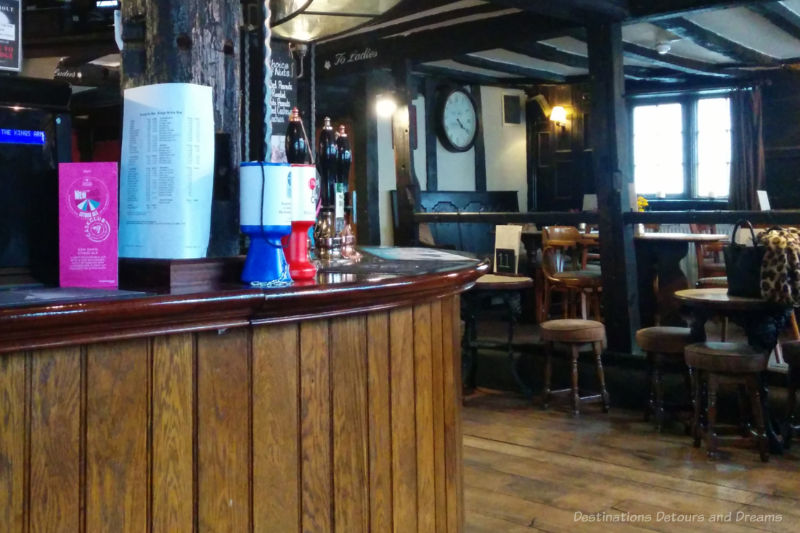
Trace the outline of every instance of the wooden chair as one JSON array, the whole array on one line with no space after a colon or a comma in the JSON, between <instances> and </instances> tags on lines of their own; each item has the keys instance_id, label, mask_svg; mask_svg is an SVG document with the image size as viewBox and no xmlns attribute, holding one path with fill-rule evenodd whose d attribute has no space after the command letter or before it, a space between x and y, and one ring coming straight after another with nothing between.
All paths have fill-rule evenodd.
<instances>
[{"instance_id":1,"label":"wooden chair","mask_svg":"<svg viewBox=\"0 0 800 533\"><path fill-rule=\"evenodd\" d=\"M796 398L798 387L800 387L800 341L794 341L782 344L782 351L784 359L789 366L788 381L787 413L784 434L784 445L787 449L790 447L795 436L800 435L800 424L795 413L797 402Z\"/></svg>"},{"instance_id":2,"label":"wooden chair","mask_svg":"<svg viewBox=\"0 0 800 533\"><path fill-rule=\"evenodd\" d=\"M609 396L605 385L604 374L601 357L605 333L604 325L596 321L576 319L560 319L545 322L541 324L541 337L545 344L545 353L546 357L543 402L544 408L548 408L551 395L566 392L571 392L573 415L579 415L579 405L581 401L598 400L602 402L604 413L609 411ZM591 342L595 357L597 374L601 393L582 397L579 393L578 382L578 363L580 346ZM551 390L552 359L555 342L569 345L571 358L571 389Z\"/></svg>"},{"instance_id":3,"label":"wooden chair","mask_svg":"<svg viewBox=\"0 0 800 533\"><path fill-rule=\"evenodd\" d=\"M706 440L708 455L713 458L718 456L717 413L717 394L720 385L735 385L746 389L755 426L754 436L757 442L761 460L765 462L769 460L767 439L759 386L759 374L766 369L769 352L756 349L745 343L717 342L705 342L688 345L685 349L685 359L688 366L693 369L694 375L693 397L694 401L693 434L695 447L699 447L702 439Z\"/></svg>"},{"instance_id":4,"label":"wooden chair","mask_svg":"<svg viewBox=\"0 0 800 533\"><path fill-rule=\"evenodd\" d=\"M699 242L695 244L695 249L697 260L697 269L698 287L703 283L705 278L725 277L726 273L722 250L724 245L722 242L704 243ZM701 233L712 234L717 233L715 225L694 224L690 224L691 233Z\"/></svg>"},{"instance_id":5,"label":"wooden chair","mask_svg":"<svg viewBox=\"0 0 800 533\"><path fill-rule=\"evenodd\" d=\"M638 345L647 355L649 392L647 404L645 408L645 420L649 421L651 414L654 418L657 432L661 432L665 416L665 407L662 375L666 372L682 373L686 382L686 390L691 402L691 370L686 366L684 356L684 348L691 343L691 332L689 328L677 327L655 326L641 329L636 332L636 341Z\"/></svg>"},{"instance_id":6,"label":"wooden chair","mask_svg":"<svg viewBox=\"0 0 800 533\"><path fill-rule=\"evenodd\" d=\"M599 295L602 286L601 273L595 270L585 270L580 268L579 249L580 233L577 228L569 226L551 226L543 228L542 238L543 254L541 267L544 278L544 302L542 316L548 319L553 292L561 292L564 296L563 318L576 317L575 300L579 298L581 307L581 317L587 320L589 312L588 306L592 311L594 318L599 321L601 316Z\"/></svg>"}]
</instances>

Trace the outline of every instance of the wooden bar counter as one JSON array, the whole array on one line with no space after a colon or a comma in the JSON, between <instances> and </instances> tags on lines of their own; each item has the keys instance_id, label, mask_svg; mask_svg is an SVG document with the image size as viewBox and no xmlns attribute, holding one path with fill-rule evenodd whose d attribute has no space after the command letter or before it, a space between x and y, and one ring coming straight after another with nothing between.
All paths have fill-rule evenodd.
<instances>
[{"instance_id":1,"label":"wooden bar counter","mask_svg":"<svg viewBox=\"0 0 800 533\"><path fill-rule=\"evenodd\" d=\"M273 289L234 287L211 292L41 303L0 307L0 531L125 532L308 532L463 531L460 410L459 297L487 267L470 260L447 262L385 260L366 253L364 262L322 275L316 283Z\"/></svg>"}]
</instances>

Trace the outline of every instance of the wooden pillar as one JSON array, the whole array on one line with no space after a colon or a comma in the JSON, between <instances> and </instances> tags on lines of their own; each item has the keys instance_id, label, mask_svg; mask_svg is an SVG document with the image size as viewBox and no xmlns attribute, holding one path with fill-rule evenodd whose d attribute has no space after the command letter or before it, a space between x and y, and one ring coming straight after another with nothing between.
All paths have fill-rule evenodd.
<instances>
[{"instance_id":1,"label":"wooden pillar","mask_svg":"<svg viewBox=\"0 0 800 533\"><path fill-rule=\"evenodd\" d=\"M398 99L398 107L392 119L392 126L395 161L397 197L398 209L398 226L395 231L394 240L397 246L408 246L417 242L417 229L413 219L414 212L418 210L420 198L420 186L415 174L413 160L413 152L410 141L410 104L414 97L414 85L410 78L410 69L407 61L393 68Z\"/></svg>"},{"instance_id":2,"label":"wooden pillar","mask_svg":"<svg viewBox=\"0 0 800 533\"><path fill-rule=\"evenodd\" d=\"M157 83L182 82L211 86L213 90L214 118L217 135L217 156L226 158L215 163L214 201L212 207L212 235L209 250L209 256L238 255L238 165L241 159L240 106L240 46L239 29L242 23L239 0L125 0L122 9L123 20L122 89Z\"/></svg>"},{"instance_id":3,"label":"wooden pillar","mask_svg":"<svg viewBox=\"0 0 800 533\"><path fill-rule=\"evenodd\" d=\"M598 197L601 264L603 280L603 299L609 350L630 353L635 345L633 340L640 323L637 283L637 275L632 226L623 224L622 214L636 205L631 173L627 115L623 99L624 83L621 26L617 23L601 23L587 28L592 94L591 131L593 151L593 166Z\"/></svg>"}]
</instances>

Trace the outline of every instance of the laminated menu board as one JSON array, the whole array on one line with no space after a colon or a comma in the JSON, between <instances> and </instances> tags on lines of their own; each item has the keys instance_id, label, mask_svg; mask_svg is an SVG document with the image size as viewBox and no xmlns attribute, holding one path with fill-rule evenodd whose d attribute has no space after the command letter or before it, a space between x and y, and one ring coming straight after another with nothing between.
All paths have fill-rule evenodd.
<instances>
[{"instance_id":1,"label":"laminated menu board","mask_svg":"<svg viewBox=\"0 0 800 533\"><path fill-rule=\"evenodd\" d=\"M123 127L120 185L120 256L128 258L189 259L205 258L207 251L210 232L214 161L214 125L211 87L182 83L167 83L128 89L124 91Z\"/></svg>"},{"instance_id":2,"label":"laminated menu board","mask_svg":"<svg viewBox=\"0 0 800 533\"><path fill-rule=\"evenodd\" d=\"M59 163L59 279L61 287L102 288L116 289L118 285L118 211L117 192L118 174L116 162L97 162L93 163Z\"/></svg>"},{"instance_id":3,"label":"laminated menu board","mask_svg":"<svg viewBox=\"0 0 800 533\"><path fill-rule=\"evenodd\" d=\"M21 0L0 0L0 70L21 71L21 54L22 50L21 41Z\"/></svg>"}]
</instances>

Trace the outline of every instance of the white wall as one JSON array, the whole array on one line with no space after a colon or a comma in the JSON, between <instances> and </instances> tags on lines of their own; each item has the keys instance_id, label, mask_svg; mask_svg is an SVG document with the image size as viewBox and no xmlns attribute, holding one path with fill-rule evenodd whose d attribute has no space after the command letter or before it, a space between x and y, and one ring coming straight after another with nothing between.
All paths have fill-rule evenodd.
<instances>
[{"instance_id":1,"label":"white wall","mask_svg":"<svg viewBox=\"0 0 800 533\"><path fill-rule=\"evenodd\" d=\"M482 86L481 91L482 112L481 122L486 158L487 191L514 190L518 191L520 210L527 211L527 156L525 116L523 105L522 124L502 124L503 95L517 95L524 101L524 91ZM391 142L392 137L391 120L378 117L377 121L379 180L379 208L381 245L393 245L393 224L389 191L396 189L394 153ZM475 191L475 150L457 153L446 150L437 138L437 163L438 191ZM414 168L422 190L427 190L426 155L426 130L425 99L421 95L412 102L416 106L418 135L417 148L414 152ZM431 130L430 135L437 135Z\"/></svg>"},{"instance_id":2,"label":"white wall","mask_svg":"<svg viewBox=\"0 0 800 533\"><path fill-rule=\"evenodd\" d=\"M524 102L524 91L491 87L481 87L482 113L482 120L486 162L487 190L491 191L504 190L517 190L520 208L521 211L527 211L527 149L525 115L523 110L521 124L503 124L503 95L517 96Z\"/></svg>"},{"instance_id":3,"label":"white wall","mask_svg":"<svg viewBox=\"0 0 800 533\"><path fill-rule=\"evenodd\" d=\"M392 214L390 192L396 189L396 178L394 152L392 145L392 130L390 118L377 117L378 166L379 170L379 202L380 236L381 245L390 245L394 243Z\"/></svg>"}]
</instances>

